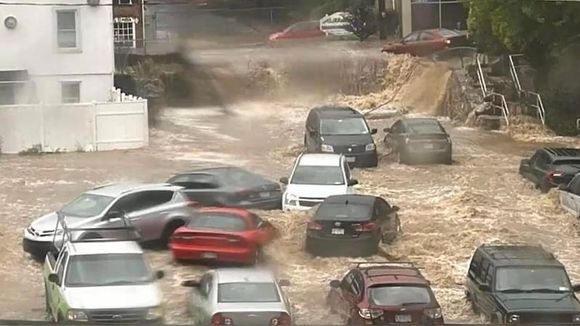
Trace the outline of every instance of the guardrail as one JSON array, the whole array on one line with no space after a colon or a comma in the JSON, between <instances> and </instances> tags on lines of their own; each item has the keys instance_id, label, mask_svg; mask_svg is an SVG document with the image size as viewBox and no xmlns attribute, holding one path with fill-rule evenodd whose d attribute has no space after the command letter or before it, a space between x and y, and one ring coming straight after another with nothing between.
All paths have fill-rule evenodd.
<instances>
[{"instance_id":1,"label":"guardrail","mask_svg":"<svg viewBox=\"0 0 580 326\"><path fill-rule=\"evenodd\" d=\"M535 102L535 104L530 104L531 107L536 109L538 116L540 119L543 125L545 125L545 111L542 99L541 98L540 94L534 92L528 91L524 91L526 94L526 96L530 96L534 98Z\"/></svg>"},{"instance_id":2,"label":"guardrail","mask_svg":"<svg viewBox=\"0 0 580 326\"><path fill-rule=\"evenodd\" d=\"M478 79L482 93L484 99L491 99L490 103L493 109L499 109L503 117L507 127L510 123L509 121L510 113L505 96L499 93L494 92L490 92L487 87L485 80L485 76L482 69L481 65L480 54L476 55L477 73ZM497 99L499 99L499 105L497 100Z\"/></svg>"},{"instance_id":3,"label":"guardrail","mask_svg":"<svg viewBox=\"0 0 580 326\"><path fill-rule=\"evenodd\" d=\"M545 110L542 99L540 94L535 92L524 90L522 89L517 70L515 62L518 60L516 59L524 56L521 54L514 55L508 55L509 63L509 67L510 73L516 89L520 98L523 96L525 97L525 104L532 108L536 109L538 117L541 121L542 125L545 125ZM534 104L529 104L527 100L529 97L534 97Z\"/></svg>"},{"instance_id":4,"label":"guardrail","mask_svg":"<svg viewBox=\"0 0 580 326\"><path fill-rule=\"evenodd\" d=\"M509 66L510 74L511 76L515 86L518 93L522 92L522 89L518 74L517 72L514 58L523 56L520 54L516 54L518 55L510 55L508 56L509 62Z\"/></svg>"},{"instance_id":5,"label":"guardrail","mask_svg":"<svg viewBox=\"0 0 580 326\"><path fill-rule=\"evenodd\" d=\"M482 70L480 56L478 53L476 56L477 71L477 75L480 86L482 92L482 96L485 97L486 97L487 93L487 86L485 81L485 77Z\"/></svg>"}]
</instances>

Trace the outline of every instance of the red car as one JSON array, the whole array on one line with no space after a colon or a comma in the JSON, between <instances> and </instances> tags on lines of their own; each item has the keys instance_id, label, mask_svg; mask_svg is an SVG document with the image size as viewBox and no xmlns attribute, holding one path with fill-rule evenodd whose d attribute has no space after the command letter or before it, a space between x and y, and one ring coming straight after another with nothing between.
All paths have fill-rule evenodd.
<instances>
[{"instance_id":1,"label":"red car","mask_svg":"<svg viewBox=\"0 0 580 326\"><path fill-rule=\"evenodd\" d=\"M274 33L269 36L269 41L291 40L321 38L325 37L326 35L320 28L320 21L306 21L294 24L290 26L283 31Z\"/></svg>"},{"instance_id":2,"label":"red car","mask_svg":"<svg viewBox=\"0 0 580 326\"><path fill-rule=\"evenodd\" d=\"M259 262L262 247L272 240L277 232L275 228L268 222L263 220L255 214L244 209L232 208L201 208L188 224L177 229L171 237L169 245L175 260L210 260L214 261L253 264Z\"/></svg>"},{"instance_id":3,"label":"red car","mask_svg":"<svg viewBox=\"0 0 580 326\"><path fill-rule=\"evenodd\" d=\"M389 43L381 50L384 52L399 54L407 53L416 56L427 56L439 51L453 47L470 45L467 39L467 33L463 32L446 29L433 29L429 30L422 30L413 32L402 39L401 41Z\"/></svg>"},{"instance_id":4,"label":"red car","mask_svg":"<svg viewBox=\"0 0 580 326\"><path fill-rule=\"evenodd\" d=\"M341 281L335 280L330 282L330 291L327 297L327 302L332 312L340 314L346 321L348 325L410 324L431 325L437 325L444 324L440 306L431 289L430 284L412 263L359 263L345 275Z\"/></svg>"}]
</instances>

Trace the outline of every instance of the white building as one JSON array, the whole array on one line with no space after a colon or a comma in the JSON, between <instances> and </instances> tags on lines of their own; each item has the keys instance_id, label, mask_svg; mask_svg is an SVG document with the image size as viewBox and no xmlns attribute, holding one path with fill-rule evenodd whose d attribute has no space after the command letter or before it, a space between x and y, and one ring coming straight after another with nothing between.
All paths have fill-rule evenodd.
<instances>
[{"instance_id":1,"label":"white building","mask_svg":"<svg viewBox=\"0 0 580 326\"><path fill-rule=\"evenodd\" d=\"M4 0L0 6L0 127L0 150L5 153L18 152L33 147L41 147L43 151L66 150L95 150L142 147L148 142L146 101L135 97L123 96L113 91L114 67L113 12L111 0Z\"/></svg>"}]
</instances>

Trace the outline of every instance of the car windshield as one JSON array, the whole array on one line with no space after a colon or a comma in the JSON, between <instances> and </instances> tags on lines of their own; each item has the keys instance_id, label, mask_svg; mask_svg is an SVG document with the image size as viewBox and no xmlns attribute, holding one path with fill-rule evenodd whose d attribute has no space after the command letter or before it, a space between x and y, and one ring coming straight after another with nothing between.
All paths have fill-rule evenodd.
<instances>
[{"instance_id":1,"label":"car windshield","mask_svg":"<svg viewBox=\"0 0 580 326\"><path fill-rule=\"evenodd\" d=\"M241 283L229 283L219 284L218 291L218 302L229 303L256 302L280 302L280 297L276 285L273 283L256 283L245 282Z\"/></svg>"},{"instance_id":2,"label":"car windshield","mask_svg":"<svg viewBox=\"0 0 580 326\"><path fill-rule=\"evenodd\" d=\"M371 287L369 290L369 300L372 304L380 306L396 306L416 304L427 304L431 303L431 293L428 288L420 286L380 286L378 287Z\"/></svg>"},{"instance_id":3,"label":"car windshield","mask_svg":"<svg viewBox=\"0 0 580 326\"><path fill-rule=\"evenodd\" d=\"M229 231L242 231L247 229L247 225L246 221L242 218L238 216L232 214L216 213L212 213L206 212L192 218L188 225L190 228L199 229L211 229Z\"/></svg>"},{"instance_id":4,"label":"car windshield","mask_svg":"<svg viewBox=\"0 0 580 326\"><path fill-rule=\"evenodd\" d=\"M495 287L496 291L502 292L537 291L560 292L568 292L571 288L566 272L563 268L555 267L503 267L497 269Z\"/></svg>"},{"instance_id":5,"label":"car windshield","mask_svg":"<svg viewBox=\"0 0 580 326\"><path fill-rule=\"evenodd\" d=\"M422 122L420 123L410 123L407 125L407 129L412 133L417 134L439 134L443 133L443 131L439 124L435 122Z\"/></svg>"},{"instance_id":6,"label":"car windshield","mask_svg":"<svg viewBox=\"0 0 580 326\"><path fill-rule=\"evenodd\" d=\"M321 185L341 185L345 184L344 177L341 168L338 166L298 166L295 171L290 182L292 184Z\"/></svg>"},{"instance_id":7,"label":"car windshield","mask_svg":"<svg viewBox=\"0 0 580 326\"><path fill-rule=\"evenodd\" d=\"M93 194L82 194L74 200L63 207L60 211L62 213L66 216L81 217L93 217L98 215L102 213L114 199L114 197L105 196Z\"/></svg>"},{"instance_id":8,"label":"car windshield","mask_svg":"<svg viewBox=\"0 0 580 326\"><path fill-rule=\"evenodd\" d=\"M343 119L321 119L320 131L321 135L352 135L369 134L369 130L363 118L347 118Z\"/></svg>"},{"instance_id":9,"label":"car windshield","mask_svg":"<svg viewBox=\"0 0 580 326\"><path fill-rule=\"evenodd\" d=\"M70 287L107 286L144 284L152 281L153 277L144 260L143 255L139 254L101 254L97 255L92 255L72 256L69 262L66 274L65 284Z\"/></svg>"},{"instance_id":10,"label":"car windshield","mask_svg":"<svg viewBox=\"0 0 580 326\"><path fill-rule=\"evenodd\" d=\"M224 171L221 175L223 179L227 180L227 184L244 189L245 188L251 187L258 184L264 183L263 178L257 175L251 173L245 170L237 168L231 168Z\"/></svg>"},{"instance_id":11,"label":"car windshield","mask_svg":"<svg viewBox=\"0 0 580 326\"><path fill-rule=\"evenodd\" d=\"M357 204L344 204L346 203L337 204L323 203L318 209L315 216L315 220L349 220L358 221L369 220L371 216L371 204L367 205Z\"/></svg>"},{"instance_id":12,"label":"car windshield","mask_svg":"<svg viewBox=\"0 0 580 326\"><path fill-rule=\"evenodd\" d=\"M572 159L568 159L566 160L558 160L554 161L553 165L580 165L580 159L575 159L577 160Z\"/></svg>"},{"instance_id":13,"label":"car windshield","mask_svg":"<svg viewBox=\"0 0 580 326\"><path fill-rule=\"evenodd\" d=\"M439 29L438 32L444 37L449 38L459 36L460 34L455 31L447 29Z\"/></svg>"}]
</instances>

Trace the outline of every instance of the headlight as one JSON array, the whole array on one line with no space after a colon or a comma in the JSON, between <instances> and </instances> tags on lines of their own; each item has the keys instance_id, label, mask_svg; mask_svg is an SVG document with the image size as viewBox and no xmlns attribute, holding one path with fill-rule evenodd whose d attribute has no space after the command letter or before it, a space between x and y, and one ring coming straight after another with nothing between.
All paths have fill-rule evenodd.
<instances>
[{"instance_id":1,"label":"headlight","mask_svg":"<svg viewBox=\"0 0 580 326\"><path fill-rule=\"evenodd\" d=\"M516 323L520 321L520 316L516 314L512 314L514 315L509 315L508 319L508 323Z\"/></svg>"},{"instance_id":2,"label":"headlight","mask_svg":"<svg viewBox=\"0 0 580 326\"><path fill-rule=\"evenodd\" d=\"M290 194L286 194L285 198L285 202L287 205L291 205L295 206L298 205L298 201L299 197L293 194L289 193Z\"/></svg>"},{"instance_id":3,"label":"headlight","mask_svg":"<svg viewBox=\"0 0 580 326\"><path fill-rule=\"evenodd\" d=\"M433 319L438 319L442 317L442 313L440 308L435 308L431 309L428 309L424 311L424 313L428 318Z\"/></svg>"},{"instance_id":4,"label":"headlight","mask_svg":"<svg viewBox=\"0 0 580 326\"><path fill-rule=\"evenodd\" d=\"M324 152L333 153L334 151L334 150L333 146L324 144L322 144L321 147L321 151Z\"/></svg>"},{"instance_id":5,"label":"headlight","mask_svg":"<svg viewBox=\"0 0 580 326\"><path fill-rule=\"evenodd\" d=\"M359 316L363 318L363 319L370 320L378 318L383 315L383 310L379 309L367 309L363 308L359 310Z\"/></svg>"},{"instance_id":6,"label":"headlight","mask_svg":"<svg viewBox=\"0 0 580 326\"><path fill-rule=\"evenodd\" d=\"M163 314L163 310L161 306L156 306L158 307L153 307L148 309L146 317L147 320L155 320L163 318L164 312Z\"/></svg>"},{"instance_id":7,"label":"headlight","mask_svg":"<svg viewBox=\"0 0 580 326\"><path fill-rule=\"evenodd\" d=\"M580 323L580 315L574 315L573 318L573 323Z\"/></svg>"},{"instance_id":8,"label":"headlight","mask_svg":"<svg viewBox=\"0 0 580 326\"><path fill-rule=\"evenodd\" d=\"M67 320L71 321L82 322L86 322L88 321L88 317L84 311L72 309L67 311Z\"/></svg>"},{"instance_id":9,"label":"headlight","mask_svg":"<svg viewBox=\"0 0 580 326\"><path fill-rule=\"evenodd\" d=\"M374 143L369 143L371 144L367 144L365 147L366 152L367 151L371 151L375 150L376 147Z\"/></svg>"}]
</instances>

